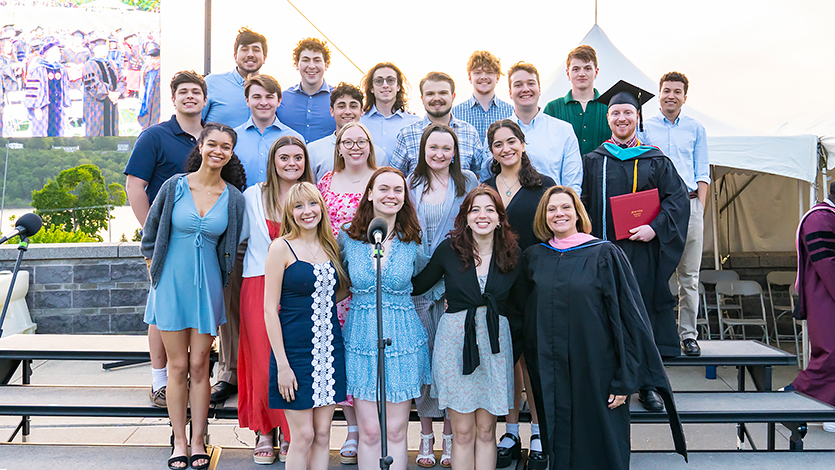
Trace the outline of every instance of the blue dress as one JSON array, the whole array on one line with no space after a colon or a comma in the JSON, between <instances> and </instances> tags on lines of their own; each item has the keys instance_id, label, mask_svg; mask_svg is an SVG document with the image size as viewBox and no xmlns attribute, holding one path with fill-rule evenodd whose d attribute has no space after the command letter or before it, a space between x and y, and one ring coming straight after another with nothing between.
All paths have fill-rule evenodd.
<instances>
[{"instance_id":1,"label":"blue dress","mask_svg":"<svg viewBox=\"0 0 835 470\"><path fill-rule=\"evenodd\" d=\"M176 181L175 202L172 213L169 246L158 285L150 290L146 306L145 323L158 326L161 331L179 331L189 328L197 329L199 333L217 335L218 327L226 322L221 271L217 253L217 242L226 230L228 221L228 188L224 190L213 206L203 217L199 216L187 180L185 176Z\"/></svg>"},{"instance_id":2,"label":"blue dress","mask_svg":"<svg viewBox=\"0 0 835 470\"><path fill-rule=\"evenodd\" d=\"M274 354L270 354L269 404L272 409L304 410L335 404L346 400L346 378L343 340L336 312L335 293L338 289L338 277L331 262L312 264L298 259L289 244L284 240L297 260L285 269L282 284L279 317L281 324L285 353L298 385L294 401L288 402L283 399L278 389L277 374L277 365Z\"/></svg>"},{"instance_id":3,"label":"blue dress","mask_svg":"<svg viewBox=\"0 0 835 470\"><path fill-rule=\"evenodd\" d=\"M427 333L416 312L411 296L412 288L411 279L426 261L418 244L401 242L395 237L384 261L382 275L383 337L391 338L392 344L385 349L386 365L386 400L395 404L421 396L421 385L431 384L431 375ZM352 282L351 291L353 295L348 316L343 327L343 334L345 341L348 393L358 400L376 401L377 380L376 260L372 256L372 245L352 239L340 230L339 236L345 265Z\"/></svg>"}]
</instances>

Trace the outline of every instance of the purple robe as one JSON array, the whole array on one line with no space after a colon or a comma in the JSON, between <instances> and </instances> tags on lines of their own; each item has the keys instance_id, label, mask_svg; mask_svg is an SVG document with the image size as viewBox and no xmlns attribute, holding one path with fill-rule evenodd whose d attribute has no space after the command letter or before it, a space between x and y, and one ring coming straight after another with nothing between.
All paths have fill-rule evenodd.
<instances>
[{"instance_id":1,"label":"purple robe","mask_svg":"<svg viewBox=\"0 0 835 470\"><path fill-rule=\"evenodd\" d=\"M799 373L793 384L797 390L829 404L835 406L835 204L828 200L815 206L802 218L797 235L798 261L798 277L796 286L799 296L799 310L806 317L811 352L808 367Z\"/></svg>"},{"instance_id":2,"label":"purple robe","mask_svg":"<svg viewBox=\"0 0 835 470\"><path fill-rule=\"evenodd\" d=\"M26 92L24 103L28 110L32 133L32 137L57 136L63 136L64 132L65 113L64 108L70 107L71 101L68 93L69 89L69 83L65 67L61 64L38 61L28 74L26 84ZM41 110L40 118L36 115L36 110Z\"/></svg>"}]
</instances>

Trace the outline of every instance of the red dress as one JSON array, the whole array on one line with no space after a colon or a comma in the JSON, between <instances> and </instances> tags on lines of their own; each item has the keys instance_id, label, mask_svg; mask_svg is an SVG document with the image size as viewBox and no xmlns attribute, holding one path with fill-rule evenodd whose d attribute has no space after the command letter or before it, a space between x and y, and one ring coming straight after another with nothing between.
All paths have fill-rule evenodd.
<instances>
[{"instance_id":1,"label":"red dress","mask_svg":"<svg viewBox=\"0 0 835 470\"><path fill-rule=\"evenodd\" d=\"M240 300L240 332L238 358L238 417L240 427L267 433L276 428L280 427L285 437L289 441L289 429L283 410L269 409L269 367L272 350L266 330L264 315L264 302L265 276L243 278ZM266 220L271 240L279 237L280 231L280 223Z\"/></svg>"}]
</instances>

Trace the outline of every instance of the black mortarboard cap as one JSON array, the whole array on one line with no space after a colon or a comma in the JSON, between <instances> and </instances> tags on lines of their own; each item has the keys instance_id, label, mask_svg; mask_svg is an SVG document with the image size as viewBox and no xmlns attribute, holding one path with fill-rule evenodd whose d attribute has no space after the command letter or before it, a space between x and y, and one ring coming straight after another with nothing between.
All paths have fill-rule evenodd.
<instances>
[{"instance_id":1,"label":"black mortarboard cap","mask_svg":"<svg viewBox=\"0 0 835 470\"><path fill-rule=\"evenodd\" d=\"M631 104L639 111L639 126L641 131L643 130L642 125L642 105L652 99L655 95L634 85L623 80L620 80L600 96L597 101L610 106L618 104Z\"/></svg>"}]
</instances>

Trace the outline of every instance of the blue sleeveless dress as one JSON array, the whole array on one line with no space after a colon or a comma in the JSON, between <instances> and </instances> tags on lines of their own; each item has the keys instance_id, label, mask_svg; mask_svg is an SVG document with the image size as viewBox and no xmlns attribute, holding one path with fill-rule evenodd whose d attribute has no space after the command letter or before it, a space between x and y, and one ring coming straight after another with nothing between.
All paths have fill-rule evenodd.
<instances>
[{"instance_id":1,"label":"blue sleeveless dress","mask_svg":"<svg viewBox=\"0 0 835 470\"><path fill-rule=\"evenodd\" d=\"M288 402L283 399L278 389L277 376L277 365L274 354L270 354L269 406L273 409L305 410L335 404L346 400L346 374L343 338L336 313L335 293L338 289L338 278L335 268L330 262L313 264L298 259L292 248L285 240L296 261L286 268L283 278L279 313L285 352L298 384L294 402Z\"/></svg>"},{"instance_id":2,"label":"blue sleeveless dress","mask_svg":"<svg viewBox=\"0 0 835 470\"><path fill-rule=\"evenodd\" d=\"M228 188L225 188L211 209L202 217L198 214L186 176L182 176L176 183L174 207L172 213L169 246L158 285L150 290L146 306L144 322L156 326L163 331L179 331L189 328L197 329L200 334L217 335L218 327L226 322L221 271L217 254L217 242L226 230L228 221Z\"/></svg>"}]
</instances>

